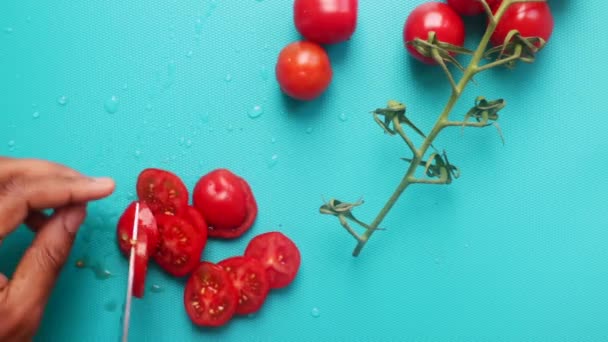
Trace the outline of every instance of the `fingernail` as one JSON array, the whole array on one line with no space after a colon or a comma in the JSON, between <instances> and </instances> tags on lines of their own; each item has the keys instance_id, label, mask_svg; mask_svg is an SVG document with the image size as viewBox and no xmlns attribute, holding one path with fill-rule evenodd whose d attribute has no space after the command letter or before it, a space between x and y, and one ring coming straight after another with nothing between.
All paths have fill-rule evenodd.
<instances>
[{"instance_id":1,"label":"fingernail","mask_svg":"<svg viewBox=\"0 0 608 342\"><path fill-rule=\"evenodd\" d=\"M80 226L83 222L86 214L86 209L82 206L75 206L67 210L64 214L64 227L68 233L75 234L79 230Z\"/></svg>"},{"instance_id":2,"label":"fingernail","mask_svg":"<svg viewBox=\"0 0 608 342\"><path fill-rule=\"evenodd\" d=\"M106 177L101 177L97 178L91 178L92 181L97 185L101 187L109 187L114 185L114 183L113 179Z\"/></svg>"}]
</instances>

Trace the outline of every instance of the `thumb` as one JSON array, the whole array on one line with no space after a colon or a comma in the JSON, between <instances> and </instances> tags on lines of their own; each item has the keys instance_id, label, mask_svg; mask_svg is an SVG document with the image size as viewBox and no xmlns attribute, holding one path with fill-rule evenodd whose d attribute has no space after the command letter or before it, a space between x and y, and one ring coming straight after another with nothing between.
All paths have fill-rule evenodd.
<instances>
[{"instance_id":1,"label":"thumb","mask_svg":"<svg viewBox=\"0 0 608 342\"><path fill-rule=\"evenodd\" d=\"M41 229L37 234L35 240L25 253L12 278L9 287L11 295L11 300L16 300L27 308L35 309L45 305L52 291L60 272L68 258L74 241L75 235L86 215L86 205L73 205L59 209Z\"/></svg>"}]
</instances>

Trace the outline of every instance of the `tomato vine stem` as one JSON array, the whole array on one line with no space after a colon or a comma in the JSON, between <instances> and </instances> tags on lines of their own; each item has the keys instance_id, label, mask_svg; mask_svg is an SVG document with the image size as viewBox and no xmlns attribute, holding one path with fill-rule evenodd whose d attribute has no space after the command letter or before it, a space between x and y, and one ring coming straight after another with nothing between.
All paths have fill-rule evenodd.
<instances>
[{"instance_id":1,"label":"tomato vine stem","mask_svg":"<svg viewBox=\"0 0 608 342\"><path fill-rule=\"evenodd\" d=\"M411 150L413 154L409 167L395 190L370 225L361 224L366 230L362 235L358 235L348 226L347 230L357 239L357 244L352 254L355 257L359 255L366 244L404 192L412 184L448 184L451 180L445 168L441 170L441 176L437 179L420 179L415 177L415 172L421 164L425 155L435 139L444 128L456 126L479 127L486 127L488 122L458 122L449 120L450 113L468 84L476 74L494 67L506 64L518 59L521 54L521 46L516 46L515 52L512 56L482 65L479 64L483 58L491 37L505 11L511 4L521 2L543 2L547 0L504 0L493 15L490 8L485 0L481 1L490 19L485 32L472 56L468 65L464 70L461 78L457 84L443 65L452 87L452 92L443 110L439 116L430 132L425 138L420 147L416 148L410 139L406 136L401 127L401 122L397 117L393 117L392 123L398 133ZM435 58L438 52L434 49Z\"/></svg>"}]
</instances>

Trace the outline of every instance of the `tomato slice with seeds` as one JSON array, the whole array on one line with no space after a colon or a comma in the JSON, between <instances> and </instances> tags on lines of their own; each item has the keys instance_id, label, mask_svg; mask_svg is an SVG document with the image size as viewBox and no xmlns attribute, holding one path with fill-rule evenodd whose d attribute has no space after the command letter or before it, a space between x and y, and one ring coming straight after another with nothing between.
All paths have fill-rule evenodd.
<instances>
[{"instance_id":1,"label":"tomato slice with seeds","mask_svg":"<svg viewBox=\"0 0 608 342\"><path fill-rule=\"evenodd\" d=\"M147 243L147 250L149 255L154 254L155 252L158 241L158 230L156 221L150 208L145 202L139 201L139 217L138 236L140 240L143 235L145 235ZM124 256L129 256L131 245L133 224L135 217L136 201L133 201L126 209L118 220L117 229L117 237L119 247Z\"/></svg>"},{"instance_id":2,"label":"tomato slice with seeds","mask_svg":"<svg viewBox=\"0 0 608 342\"><path fill-rule=\"evenodd\" d=\"M156 217L159 234L159 241L157 250L153 257L154 260L163 270L172 275L178 277L186 276L194 270L200 262L200 258L205 246L205 240L193 225L186 220L178 216L163 214L158 214Z\"/></svg>"},{"instance_id":3,"label":"tomato slice with seeds","mask_svg":"<svg viewBox=\"0 0 608 342\"><path fill-rule=\"evenodd\" d=\"M226 259L218 263L231 277L233 284L239 295L238 304L235 314L244 315L253 313L259 310L265 301L270 289L267 275L264 266L256 259L250 257L240 256L235 256Z\"/></svg>"},{"instance_id":4,"label":"tomato slice with seeds","mask_svg":"<svg viewBox=\"0 0 608 342\"><path fill-rule=\"evenodd\" d=\"M216 264L204 261L200 263L190 276L186 284L184 294L184 303L187 314L193 323L199 326L218 327L227 324L235 314L238 302L238 295L236 290L228 273L223 268Z\"/></svg>"},{"instance_id":5,"label":"tomato slice with seeds","mask_svg":"<svg viewBox=\"0 0 608 342\"><path fill-rule=\"evenodd\" d=\"M271 231L255 236L249 243L246 248L244 255L259 260L265 268L268 278L270 288L275 289L284 287L290 284L294 279L299 269L301 261L301 254L295 243L284 234L277 231Z\"/></svg>"},{"instance_id":6,"label":"tomato slice with seeds","mask_svg":"<svg viewBox=\"0 0 608 342\"><path fill-rule=\"evenodd\" d=\"M142 171L138 177L136 187L139 199L146 202L154 214L179 214L188 204L189 193L183 181L175 174L169 171L155 168L149 168Z\"/></svg>"}]
</instances>

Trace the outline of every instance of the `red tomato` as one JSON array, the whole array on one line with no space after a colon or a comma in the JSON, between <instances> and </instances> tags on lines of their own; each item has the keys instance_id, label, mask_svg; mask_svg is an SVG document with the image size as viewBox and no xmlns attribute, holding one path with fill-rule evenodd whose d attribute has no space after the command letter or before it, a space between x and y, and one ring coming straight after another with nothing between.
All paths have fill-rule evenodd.
<instances>
[{"instance_id":1,"label":"red tomato","mask_svg":"<svg viewBox=\"0 0 608 342\"><path fill-rule=\"evenodd\" d=\"M430 32L434 32L439 41L458 46L463 46L465 38L465 28L463 20L454 9L445 3L433 2L427 2L415 8L409 15L405 23L403 31L403 37L405 43L412 41L417 38L423 40L427 40ZM413 46L405 44L409 53L418 60L428 64L435 64L436 62L430 57L426 57L418 52Z\"/></svg>"},{"instance_id":2,"label":"red tomato","mask_svg":"<svg viewBox=\"0 0 608 342\"><path fill-rule=\"evenodd\" d=\"M294 5L294 19L296 28L300 34L308 40L321 44L332 44L342 42L348 40L353 34L357 25L358 0L295 0Z\"/></svg>"},{"instance_id":3,"label":"red tomato","mask_svg":"<svg viewBox=\"0 0 608 342\"><path fill-rule=\"evenodd\" d=\"M193 193L193 200L194 206L203 216L208 226L208 236L212 237L228 239L236 238L242 235L252 226L254 221L257 216L257 204L251 189L246 181L229 170L225 169L216 169L201 177L195 186Z\"/></svg>"},{"instance_id":4,"label":"red tomato","mask_svg":"<svg viewBox=\"0 0 608 342\"><path fill-rule=\"evenodd\" d=\"M301 256L299 250L293 241L281 232L268 232L256 236L251 240L246 248L244 255L247 257L251 257L260 261L266 270L270 288L273 289L285 287L293 281L299 269L301 261Z\"/></svg>"},{"instance_id":5,"label":"red tomato","mask_svg":"<svg viewBox=\"0 0 608 342\"><path fill-rule=\"evenodd\" d=\"M295 99L306 101L312 100L320 96L329 86L333 77L333 71L329 57L324 49L319 45L315 43L306 41L298 41L290 44L283 48L279 55L275 69L276 77L282 91L289 96Z\"/></svg>"},{"instance_id":6,"label":"red tomato","mask_svg":"<svg viewBox=\"0 0 608 342\"><path fill-rule=\"evenodd\" d=\"M447 0L448 5L452 7L455 11L464 16L472 16L480 14L484 12L484 9L479 0ZM496 0L486 0L489 6L492 6Z\"/></svg>"},{"instance_id":7,"label":"red tomato","mask_svg":"<svg viewBox=\"0 0 608 342\"><path fill-rule=\"evenodd\" d=\"M133 281L133 286L132 291L134 296L140 298L144 298L145 288L145 283L147 272L149 259L150 255L147 235L142 233L141 236L138 230L138 238L135 244L134 276Z\"/></svg>"},{"instance_id":8,"label":"red tomato","mask_svg":"<svg viewBox=\"0 0 608 342\"><path fill-rule=\"evenodd\" d=\"M236 311L237 314L244 315L256 312L260 309L268 295L270 289L268 280L265 269L261 263L257 259L241 256L235 256L226 259L218 263L231 277L233 284L239 295L238 304Z\"/></svg>"},{"instance_id":9,"label":"red tomato","mask_svg":"<svg viewBox=\"0 0 608 342\"><path fill-rule=\"evenodd\" d=\"M148 254L151 255L155 253L158 242L158 230L156 221L150 209L145 202L140 201L138 225L138 240L145 236L147 241ZM117 236L119 248L123 254L128 257L130 254L132 235L132 231L135 215L136 202L134 201L128 206L119 219L117 226Z\"/></svg>"},{"instance_id":10,"label":"red tomato","mask_svg":"<svg viewBox=\"0 0 608 342\"><path fill-rule=\"evenodd\" d=\"M189 274L196 268L200 261L200 258L205 246L206 241L200 233L194 226L184 219L178 216L163 214L158 214L156 217L160 238L157 250L153 257L157 264L168 273L177 277L181 277Z\"/></svg>"},{"instance_id":11,"label":"red tomato","mask_svg":"<svg viewBox=\"0 0 608 342\"><path fill-rule=\"evenodd\" d=\"M208 226L201 213L197 209L192 206L188 206L184 212L182 217L192 224L196 230L200 232L204 237L205 241L207 240L208 232Z\"/></svg>"},{"instance_id":12,"label":"red tomato","mask_svg":"<svg viewBox=\"0 0 608 342\"><path fill-rule=\"evenodd\" d=\"M188 205L188 200L189 196L187 188L181 179L175 174L165 170L150 168L142 171L139 175L137 181L137 192L139 199L145 201L149 206L154 214L175 214L179 212Z\"/></svg>"},{"instance_id":13,"label":"red tomato","mask_svg":"<svg viewBox=\"0 0 608 342\"><path fill-rule=\"evenodd\" d=\"M491 38L491 43L495 46L502 45L508 34L511 30L518 30L522 37L540 37L548 42L552 34L554 26L554 19L550 8L547 2L522 2L512 4L506 9ZM498 3L494 7L494 13L497 11Z\"/></svg>"},{"instance_id":14,"label":"red tomato","mask_svg":"<svg viewBox=\"0 0 608 342\"><path fill-rule=\"evenodd\" d=\"M226 271L218 265L208 262L201 262L191 275L186 284L184 294L184 303L187 314L193 323L200 326L217 327L228 323L235 314L238 302L238 293L232 284L232 280Z\"/></svg>"}]
</instances>

